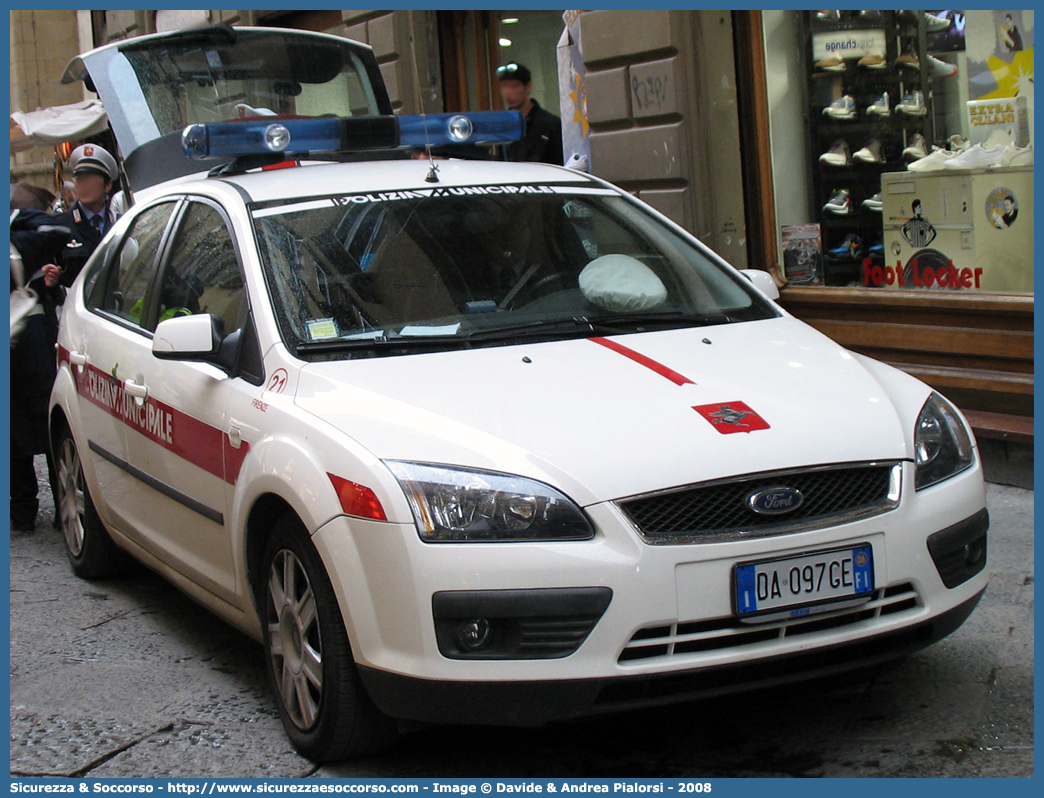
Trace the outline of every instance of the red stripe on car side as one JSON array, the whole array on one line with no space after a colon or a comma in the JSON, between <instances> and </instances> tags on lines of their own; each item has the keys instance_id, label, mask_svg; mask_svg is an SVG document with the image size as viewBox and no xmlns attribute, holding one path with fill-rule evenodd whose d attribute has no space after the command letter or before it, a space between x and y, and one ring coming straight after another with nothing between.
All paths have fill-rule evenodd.
<instances>
[{"instance_id":1,"label":"red stripe on car side","mask_svg":"<svg viewBox=\"0 0 1044 798\"><path fill-rule=\"evenodd\" d=\"M610 339L599 337L593 337L588 340L603 346L624 356L642 365L680 386L686 384L695 384L692 380L662 364L640 353Z\"/></svg>"},{"instance_id":2,"label":"red stripe on car side","mask_svg":"<svg viewBox=\"0 0 1044 798\"><path fill-rule=\"evenodd\" d=\"M166 404L151 398L140 406L124 389L122 381L89 364L81 368L73 368L78 393L91 402L148 439L213 475L234 485L249 446L245 441L238 450L232 447L223 431ZM59 362L68 362L70 356L67 349L59 347Z\"/></svg>"},{"instance_id":3,"label":"red stripe on car side","mask_svg":"<svg viewBox=\"0 0 1044 798\"><path fill-rule=\"evenodd\" d=\"M242 441L238 449L233 447L227 435L222 435L225 470L225 481L232 485L236 484L243 463L250 447L246 441Z\"/></svg>"}]
</instances>

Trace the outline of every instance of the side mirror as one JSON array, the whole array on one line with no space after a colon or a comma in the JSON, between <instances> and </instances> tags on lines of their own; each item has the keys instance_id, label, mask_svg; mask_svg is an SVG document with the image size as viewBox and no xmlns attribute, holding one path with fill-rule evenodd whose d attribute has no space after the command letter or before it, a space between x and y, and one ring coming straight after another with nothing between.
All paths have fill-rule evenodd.
<instances>
[{"instance_id":1,"label":"side mirror","mask_svg":"<svg viewBox=\"0 0 1044 798\"><path fill-rule=\"evenodd\" d=\"M780 297L779 289L775 281L769 273L765 271L757 269L744 269L740 272L749 279L754 286L766 296L769 300L776 300Z\"/></svg>"},{"instance_id":2,"label":"side mirror","mask_svg":"<svg viewBox=\"0 0 1044 798\"><path fill-rule=\"evenodd\" d=\"M158 325L153 336L152 351L156 358L168 360L186 360L213 361L217 355L224 337L222 329L223 324L220 318L211 314L198 314L186 316L179 316L162 321Z\"/></svg>"}]
</instances>

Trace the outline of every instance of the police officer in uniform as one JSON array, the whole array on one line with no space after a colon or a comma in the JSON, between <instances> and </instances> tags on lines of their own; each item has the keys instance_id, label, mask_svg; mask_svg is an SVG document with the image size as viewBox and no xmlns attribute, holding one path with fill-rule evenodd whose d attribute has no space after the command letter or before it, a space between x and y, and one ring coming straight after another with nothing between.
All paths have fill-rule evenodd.
<instances>
[{"instance_id":1,"label":"police officer in uniform","mask_svg":"<svg viewBox=\"0 0 1044 798\"><path fill-rule=\"evenodd\" d=\"M52 224L68 227L74 234L54 261L61 268L60 284L69 287L117 218L110 207L109 198L114 184L118 179L118 169L115 158L101 146L86 143L75 149L70 156L77 201L65 212L55 217Z\"/></svg>"},{"instance_id":2,"label":"police officer in uniform","mask_svg":"<svg viewBox=\"0 0 1044 798\"><path fill-rule=\"evenodd\" d=\"M525 134L520 140L510 143L505 149L505 159L509 161L521 161L540 162L563 166L562 122L560 118L542 107L530 96L532 87L530 70L522 64L510 63L497 69L497 74L501 96L508 109L521 111L525 117Z\"/></svg>"}]
</instances>

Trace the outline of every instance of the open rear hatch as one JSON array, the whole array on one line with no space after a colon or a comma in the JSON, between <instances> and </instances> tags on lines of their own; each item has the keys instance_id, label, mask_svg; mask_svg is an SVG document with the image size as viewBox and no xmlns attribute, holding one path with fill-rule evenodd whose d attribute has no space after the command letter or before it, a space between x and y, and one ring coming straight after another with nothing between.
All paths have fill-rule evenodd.
<instances>
[{"instance_id":1,"label":"open rear hatch","mask_svg":"<svg viewBox=\"0 0 1044 798\"><path fill-rule=\"evenodd\" d=\"M216 163L189 159L181 148L181 132L188 124L220 122L260 116L305 117L336 117L389 115L393 111L375 58L370 47L336 36L291 30L220 25L141 37L102 46L72 59L62 77L63 84L81 80L102 99L121 153L131 190L139 190L176 177L212 169Z\"/></svg>"}]
</instances>

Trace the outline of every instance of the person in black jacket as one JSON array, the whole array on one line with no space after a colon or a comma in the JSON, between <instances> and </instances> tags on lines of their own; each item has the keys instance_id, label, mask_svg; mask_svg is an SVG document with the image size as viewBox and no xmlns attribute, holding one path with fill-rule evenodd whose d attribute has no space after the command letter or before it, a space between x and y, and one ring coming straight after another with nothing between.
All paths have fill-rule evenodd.
<instances>
[{"instance_id":1,"label":"person in black jacket","mask_svg":"<svg viewBox=\"0 0 1044 798\"><path fill-rule=\"evenodd\" d=\"M114 184L118 177L118 168L114 157L103 148L93 144L86 144L75 149L70 156L77 201L65 212L54 217L53 224L70 228L72 236L52 262L61 268L60 284L66 287L70 286L116 219L108 201Z\"/></svg>"},{"instance_id":2,"label":"person in black jacket","mask_svg":"<svg viewBox=\"0 0 1044 798\"><path fill-rule=\"evenodd\" d=\"M540 106L531 96L532 87L530 70L522 64L510 63L497 69L500 93L503 100L508 109L522 111L526 121L526 129L523 138L508 145L505 149L505 159L509 161L528 161L548 163L560 166L564 164L561 119Z\"/></svg>"},{"instance_id":3,"label":"person in black jacket","mask_svg":"<svg viewBox=\"0 0 1044 798\"><path fill-rule=\"evenodd\" d=\"M39 506L34 456L41 453L46 455L52 493L57 496L56 476L48 439L48 407L50 394L56 374L55 345L57 341L58 323L55 309L58 289L55 275L45 276L44 267L70 237L70 230L55 225L55 217L41 211L20 209L10 221L10 241L18 252L23 270L22 281L35 291L39 299L37 309L26 318L24 328L10 352L10 431L11 435L10 470L10 511L11 529L19 533L34 530ZM12 273L11 291L16 287Z\"/></svg>"}]
</instances>

